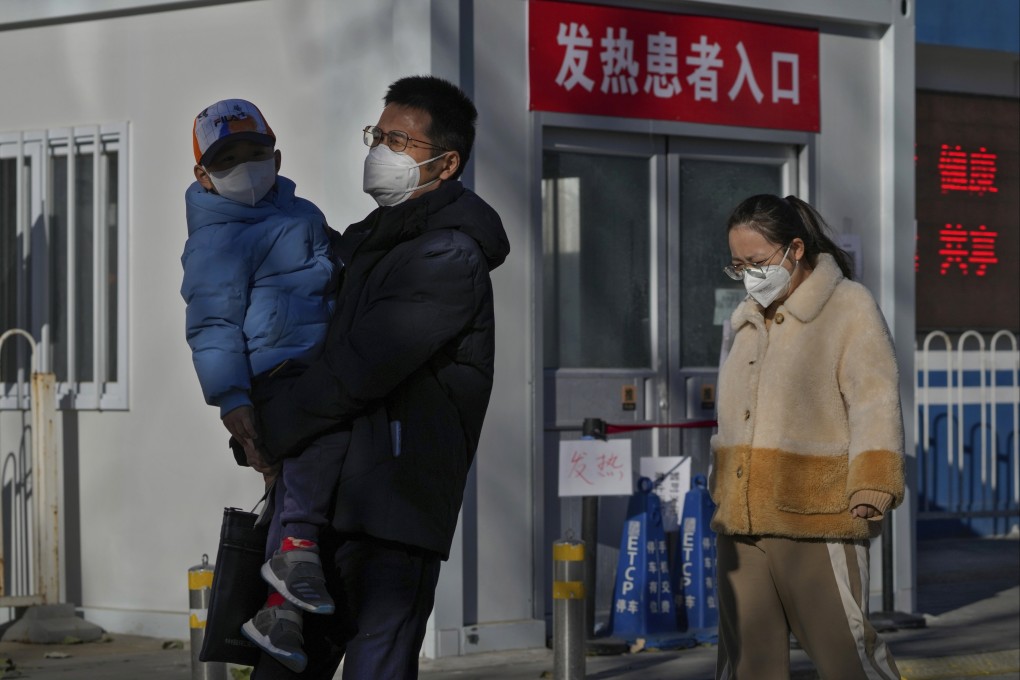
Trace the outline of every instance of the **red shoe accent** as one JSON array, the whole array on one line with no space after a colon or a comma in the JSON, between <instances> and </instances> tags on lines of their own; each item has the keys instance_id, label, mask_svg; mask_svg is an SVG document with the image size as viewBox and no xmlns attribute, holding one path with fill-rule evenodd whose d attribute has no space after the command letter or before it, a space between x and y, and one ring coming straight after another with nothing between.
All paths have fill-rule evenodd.
<instances>
[{"instance_id":1,"label":"red shoe accent","mask_svg":"<svg viewBox=\"0 0 1020 680\"><path fill-rule=\"evenodd\" d=\"M274 592L268 595L265 605L265 608L275 607L281 605L286 601L283 595L277 592Z\"/></svg>"},{"instance_id":2,"label":"red shoe accent","mask_svg":"<svg viewBox=\"0 0 1020 680\"><path fill-rule=\"evenodd\" d=\"M281 552L284 552L297 549L309 549L314 548L318 545L314 541L292 537L285 537L281 544Z\"/></svg>"}]
</instances>

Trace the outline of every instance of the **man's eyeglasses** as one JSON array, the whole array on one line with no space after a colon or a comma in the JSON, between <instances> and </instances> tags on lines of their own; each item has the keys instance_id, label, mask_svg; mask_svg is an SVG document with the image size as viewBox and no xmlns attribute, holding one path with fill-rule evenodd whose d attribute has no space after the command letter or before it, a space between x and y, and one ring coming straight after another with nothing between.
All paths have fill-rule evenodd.
<instances>
[{"instance_id":1,"label":"man's eyeglasses","mask_svg":"<svg viewBox=\"0 0 1020 680\"><path fill-rule=\"evenodd\" d=\"M776 254L786 246L781 245L766 258L757 263L737 264L726 265L723 269L724 273L730 278L738 281L743 280L745 273L755 278L763 279L766 278L763 268L767 263L773 259Z\"/></svg>"},{"instance_id":2,"label":"man's eyeglasses","mask_svg":"<svg viewBox=\"0 0 1020 680\"><path fill-rule=\"evenodd\" d=\"M363 140L366 146L372 148L384 142L393 152L403 152L407 147L409 142L414 142L415 144L435 149L446 151L445 148L420 140L409 137L406 132L397 130L385 131L376 126L366 126L363 130Z\"/></svg>"}]
</instances>

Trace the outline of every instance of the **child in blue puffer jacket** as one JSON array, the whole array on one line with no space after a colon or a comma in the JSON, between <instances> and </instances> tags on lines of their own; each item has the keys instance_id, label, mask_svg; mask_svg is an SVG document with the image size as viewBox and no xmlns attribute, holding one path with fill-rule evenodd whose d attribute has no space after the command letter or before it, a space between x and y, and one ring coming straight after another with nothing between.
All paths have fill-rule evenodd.
<instances>
[{"instance_id":1,"label":"child in blue puffer jacket","mask_svg":"<svg viewBox=\"0 0 1020 680\"><path fill-rule=\"evenodd\" d=\"M219 407L222 420L232 437L252 451L257 436L250 392L253 380L286 363L306 364L320 354L335 302L339 266L331 254L331 230L316 205L295 195L295 183L278 175L282 155L275 149L276 137L258 108L246 100L228 99L213 104L195 117L193 132L196 181L185 191L189 237L182 256L184 274L181 292L187 304L187 338L206 402ZM324 437L297 456L285 460L280 471L284 498L275 507L274 522L282 526L280 546L269 546L262 575L273 588L264 606L241 630L250 640L293 671L301 673L307 662L303 647L301 610L328 615L335 607L326 589L317 547L319 530L328 524L331 491L335 486L346 449L344 437Z\"/></svg>"}]
</instances>

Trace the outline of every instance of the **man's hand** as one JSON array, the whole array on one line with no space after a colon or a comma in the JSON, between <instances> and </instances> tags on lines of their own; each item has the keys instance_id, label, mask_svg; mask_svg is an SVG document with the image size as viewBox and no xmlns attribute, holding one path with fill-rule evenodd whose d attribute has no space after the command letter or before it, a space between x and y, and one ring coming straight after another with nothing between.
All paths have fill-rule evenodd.
<instances>
[{"instance_id":1,"label":"man's hand","mask_svg":"<svg viewBox=\"0 0 1020 680\"><path fill-rule=\"evenodd\" d=\"M278 474L280 468L280 464L271 464L267 462L262 452L258 447L254 440L245 438L240 440L244 449L248 465L258 472L262 474L267 484Z\"/></svg>"},{"instance_id":2,"label":"man's hand","mask_svg":"<svg viewBox=\"0 0 1020 680\"><path fill-rule=\"evenodd\" d=\"M239 441L252 440L257 439L258 435L255 427L254 414L254 409L250 406L242 406L232 410L222 417L222 422L230 434Z\"/></svg>"}]
</instances>

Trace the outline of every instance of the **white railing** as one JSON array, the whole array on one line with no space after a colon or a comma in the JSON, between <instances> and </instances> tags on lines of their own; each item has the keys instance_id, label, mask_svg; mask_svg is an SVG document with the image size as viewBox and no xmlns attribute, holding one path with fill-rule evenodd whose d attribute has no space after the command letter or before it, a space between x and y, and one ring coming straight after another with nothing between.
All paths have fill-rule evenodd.
<instances>
[{"instance_id":1,"label":"white railing","mask_svg":"<svg viewBox=\"0 0 1020 680\"><path fill-rule=\"evenodd\" d=\"M33 537L31 554L24 554L29 543L25 523L13 532L19 535L21 546L11 543L15 551L21 548L21 562L29 578L19 579L22 590L27 588L28 592L13 594L5 592L7 556L3 554L4 541L3 532L6 521L0 504L0 606L18 607L60 602L60 535L58 459L54 434L56 406L55 375L38 371L38 355L36 342L28 332L18 329L12 329L0 334L0 351L6 339L21 336L30 344L32 365L30 438L31 456L31 530ZM30 511L26 508L29 470L18 469L16 457L12 480L12 489L20 484L23 493L14 492L11 496L12 515L16 517ZM7 468L5 464L2 481L7 482ZM19 433L19 440L23 440L23 433Z\"/></svg>"},{"instance_id":2,"label":"white railing","mask_svg":"<svg viewBox=\"0 0 1020 680\"><path fill-rule=\"evenodd\" d=\"M1020 356L1016 334L1005 330L994 333L988 340L981 333L971 330L960 334L954 339L944 331L933 331L926 336L916 354L918 416L915 420L915 439L919 461L919 519L1020 517L1020 440L1017 435L1020 412Z\"/></svg>"}]
</instances>

